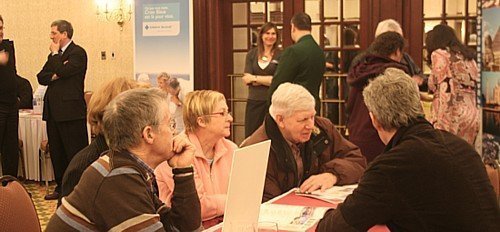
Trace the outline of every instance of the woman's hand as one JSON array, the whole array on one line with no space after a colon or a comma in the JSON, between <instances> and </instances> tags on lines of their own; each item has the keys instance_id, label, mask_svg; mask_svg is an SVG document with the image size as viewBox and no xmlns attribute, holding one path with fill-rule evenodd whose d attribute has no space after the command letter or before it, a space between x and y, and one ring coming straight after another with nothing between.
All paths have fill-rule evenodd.
<instances>
[{"instance_id":1,"label":"woman's hand","mask_svg":"<svg viewBox=\"0 0 500 232\"><path fill-rule=\"evenodd\" d=\"M255 76L251 74L245 73L242 78L243 82L247 85L249 85L253 84L254 81L255 83Z\"/></svg>"}]
</instances>

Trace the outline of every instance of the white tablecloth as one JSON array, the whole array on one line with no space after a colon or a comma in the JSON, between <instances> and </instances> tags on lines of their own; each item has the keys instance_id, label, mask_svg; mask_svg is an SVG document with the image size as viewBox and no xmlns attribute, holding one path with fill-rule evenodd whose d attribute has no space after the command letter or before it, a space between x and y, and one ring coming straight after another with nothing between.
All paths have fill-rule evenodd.
<instances>
[{"instance_id":1,"label":"white tablecloth","mask_svg":"<svg viewBox=\"0 0 500 232\"><path fill-rule=\"evenodd\" d=\"M30 112L19 112L19 137L24 143L23 149L24 155L24 164L26 173L26 179L38 181L44 180L46 179L42 179L43 175L40 168L39 151L40 145L42 140L47 140L46 123L42 120L42 116L38 114L33 114ZM54 180L54 176L53 172L52 163L47 159L47 165L48 169L47 178L50 181Z\"/></svg>"}]
</instances>

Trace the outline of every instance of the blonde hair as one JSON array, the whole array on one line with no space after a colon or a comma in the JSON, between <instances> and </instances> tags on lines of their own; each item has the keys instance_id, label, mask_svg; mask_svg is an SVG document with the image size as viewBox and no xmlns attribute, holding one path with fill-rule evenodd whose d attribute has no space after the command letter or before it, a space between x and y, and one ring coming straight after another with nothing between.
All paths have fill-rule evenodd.
<instances>
[{"instance_id":1,"label":"blonde hair","mask_svg":"<svg viewBox=\"0 0 500 232\"><path fill-rule=\"evenodd\" d=\"M301 85L289 83L280 84L272 96L271 105L269 109L269 112L273 119L276 119L276 115L282 115L283 117L287 117L291 115L296 111L307 110L315 110L315 100L311 93Z\"/></svg>"},{"instance_id":2,"label":"blonde hair","mask_svg":"<svg viewBox=\"0 0 500 232\"><path fill-rule=\"evenodd\" d=\"M387 19L378 23L375 33L375 38L382 34L382 33L391 31L399 33L402 37L403 36L403 32L401 27L399 23L393 19Z\"/></svg>"},{"instance_id":3,"label":"blonde hair","mask_svg":"<svg viewBox=\"0 0 500 232\"><path fill-rule=\"evenodd\" d=\"M367 87L363 91L363 95L365 103L368 109L379 122L384 129L388 131L409 125L410 122L420 116L423 116L423 110L420 101L420 97L417 84L402 70L394 68L387 68L383 74L377 77L369 83Z\"/></svg>"},{"instance_id":4,"label":"blonde hair","mask_svg":"<svg viewBox=\"0 0 500 232\"><path fill-rule=\"evenodd\" d=\"M212 114L215 107L220 101L224 101L226 100L223 94L219 92L210 90L197 90L187 94L184 101L183 114L183 118L186 132L195 132L193 131L198 128L197 118L200 117ZM209 123L211 119L210 117L204 117L205 121Z\"/></svg>"},{"instance_id":5,"label":"blonde hair","mask_svg":"<svg viewBox=\"0 0 500 232\"><path fill-rule=\"evenodd\" d=\"M157 79L158 80L162 79L169 80L171 78L169 74L165 72L160 72L162 73L158 74Z\"/></svg>"},{"instance_id":6,"label":"blonde hair","mask_svg":"<svg viewBox=\"0 0 500 232\"><path fill-rule=\"evenodd\" d=\"M118 94L127 90L132 89L138 88L139 86L136 81L128 78L123 77L119 77L110 80L100 87L92 96L89 103L88 107L87 120L91 127L92 132L96 134L100 134L102 127L102 120L105 108Z\"/></svg>"}]
</instances>

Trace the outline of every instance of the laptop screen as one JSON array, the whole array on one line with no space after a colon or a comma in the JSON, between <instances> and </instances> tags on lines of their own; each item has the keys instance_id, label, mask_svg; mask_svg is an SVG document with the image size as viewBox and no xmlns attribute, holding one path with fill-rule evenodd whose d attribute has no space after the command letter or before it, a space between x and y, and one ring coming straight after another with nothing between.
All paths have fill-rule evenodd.
<instances>
[{"instance_id":1,"label":"laptop screen","mask_svg":"<svg viewBox=\"0 0 500 232\"><path fill-rule=\"evenodd\" d=\"M252 231L258 222L260 206L262 198L271 141L267 140L259 143L235 150L234 153L227 194L226 199L226 203L224 217L223 232L234 231Z\"/></svg>"}]
</instances>

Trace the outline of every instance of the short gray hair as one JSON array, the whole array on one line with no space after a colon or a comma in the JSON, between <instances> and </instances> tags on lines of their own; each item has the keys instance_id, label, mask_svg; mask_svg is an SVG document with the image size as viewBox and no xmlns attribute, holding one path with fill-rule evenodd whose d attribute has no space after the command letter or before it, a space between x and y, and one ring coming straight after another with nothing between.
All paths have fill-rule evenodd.
<instances>
[{"instance_id":1,"label":"short gray hair","mask_svg":"<svg viewBox=\"0 0 500 232\"><path fill-rule=\"evenodd\" d=\"M375 38L377 37L381 34L385 32L391 31L399 33L402 37L403 36L403 32L401 27L399 23L393 19L387 19L378 23L375 33Z\"/></svg>"},{"instance_id":2,"label":"short gray hair","mask_svg":"<svg viewBox=\"0 0 500 232\"><path fill-rule=\"evenodd\" d=\"M369 83L367 87L363 91L363 95L365 103L368 109L375 117L381 125L387 131L409 125L410 122L420 116L424 116L417 84L402 70L394 68L387 68L383 74L377 77Z\"/></svg>"},{"instance_id":3,"label":"short gray hair","mask_svg":"<svg viewBox=\"0 0 500 232\"><path fill-rule=\"evenodd\" d=\"M288 83L284 83L279 85L275 92L273 93L271 103L269 110L270 115L276 120L276 115L281 115L285 117L292 115L295 111L306 110L315 110L315 100L308 90L302 86L297 84Z\"/></svg>"},{"instance_id":4,"label":"short gray hair","mask_svg":"<svg viewBox=\"0 0 500 232\"><path fill-rule=\"evenodd\" d=\"M167 93L156 88L149 89L138 89L128 90L118 95L106 108L103 117L103 131L110 149L114 151L124 151L139 145L142 135L143 129L147 126L152 126L155 131L161 122L169 114L168 107Z\"/></svg>"},{"instance_id":5,"label":"short gray hair","mask_svg":"<svg viewBox=\"0 0 500 232\"><path fill-rule=\"evenodd\" d=\"M67 32L67 37L72 40L73 32L74 31L71 23L65 20L57 20L53 22L52 21L51 27L52 27L56 26L58 31L61 33Z\"/></svg>"}]
</instances>

